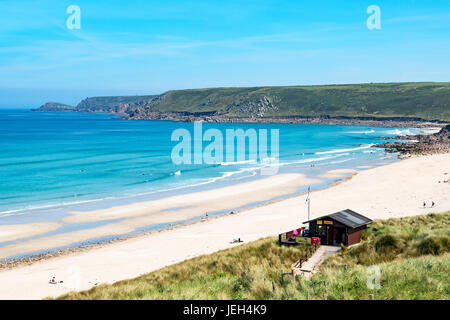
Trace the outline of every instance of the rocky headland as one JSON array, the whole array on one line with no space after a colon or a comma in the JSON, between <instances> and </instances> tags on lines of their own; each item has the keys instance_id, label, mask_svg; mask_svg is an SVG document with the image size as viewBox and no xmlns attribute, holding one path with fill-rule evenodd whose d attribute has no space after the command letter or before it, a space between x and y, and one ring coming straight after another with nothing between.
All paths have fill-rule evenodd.
<instances>
[{"instance_id":1,"label":"rocky headland","mask_svg":"<svg viewBox=\"0 0 450 320\"><path fill-rule=\"evenodd\" d=\"M450 151L450 125L446 125L437 133L426 135L421 135L399 136L392 139L403 140L396 142L387 142L376 146L378 147L385 148L389 152L399 152L402 156L406 156L426 154L449 153Z\"/></svg>"},{"instance_id":2,"label":"rocky headland","mask_svg":"<svg viewBox=\"0 0 450 320\"><path fill-rule=\"evenodd\" d=\"M46 103L38 108L32 111L52 112L72 112L77 111L75 106L72 106L57 102L48 102Z\"/></svg>"},{"instance_id":3,"label":"rocky headland","mask_svg":"<svg viewBox=\"0 0 450 320\"><path fill-rule=\"evenodd\" d=\"M47 103L34 111L68 111L112 114L122 118L133 120L161 120L183 122L195 122L268 123L294 123L364 125L402 127L444 127L450 120L450 83L427 83L396 83L308 86L215 88L180 90L172 90L158 95L93 97L84 99L75 107L54 103Z\"/></svg>"}]
</instances>

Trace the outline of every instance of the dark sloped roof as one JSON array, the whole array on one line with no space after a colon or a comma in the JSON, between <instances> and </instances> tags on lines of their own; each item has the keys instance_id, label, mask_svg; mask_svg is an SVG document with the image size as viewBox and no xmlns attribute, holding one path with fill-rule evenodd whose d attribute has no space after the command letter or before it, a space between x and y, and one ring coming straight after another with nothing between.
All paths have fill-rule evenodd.
<instances>
[{"instance_id":1,"label":"dark sloped roof","mask_svg":"<svg viewBox=\"0 0 450 320\"><path fill-rule=\"evenodd\" d=\"M323 216L304 222L305 223L326 218L331 218L341 223L346 226L353 228L355 228L368 224L372 222L372 220L368 218L349 209L347 209L332 214Z\"/></svg>"}]
</instances>

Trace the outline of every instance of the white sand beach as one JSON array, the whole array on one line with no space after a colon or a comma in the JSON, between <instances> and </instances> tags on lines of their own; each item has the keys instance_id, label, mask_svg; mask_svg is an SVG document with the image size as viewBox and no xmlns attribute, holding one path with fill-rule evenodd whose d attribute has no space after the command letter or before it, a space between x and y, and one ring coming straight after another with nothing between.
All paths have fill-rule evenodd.
<instances>
[{"instance_id":1,"label":"white sand beach","mask_svg":"<svg viewBox=\"0 0 450 320\"><path fill-rule=\"evenodd\" d=\"M4 236L0 236L0 240L7 237L17 239L40 235L42 236L0 247L0 258L7 258L15 255L44 250L49 250L92 239L98 239L102 237L131 233L138 228L151 225L176 222L199 217L208 212L223 211L232 208L238 208L248 204L269 201L277 197L290 194L295 194L299 187L304 187L319 182L300 174L280 174L257 180L200 192L178 195L156 200L126 204L105 209L77 212L72 212L60 221L67 224L88 223L96 223L111 220L115 222L89 228L45 236L45 232L58 228L56 223L44 223L25 225L0 227L0 231L7 231Z\"/></svg>"},{"instance_id":2,"label":"white sand beach","mask_svg":"<svg viewBox=\"0 0 450 320\"><path fill-rule=\"evenodd\" d=\"M206 221L113 243L88 250L40 261L28 266L21 266L13 269L0 271L0 299L38 299L50 296L56 296L75 289L80 290L88 289L96 285L132 278L193 257L232 247L230 241L238 237L247 242L293 229L307 219L307 209L304 195L300 195ZM446 183L450 177L450 153L411 158L387 165L366 170L353 175L348 180L326 189L313 191L311 195L311 216L315 217L348 208L374 219L416 215L450 210L450 183ZM184 206L201 206L228 201L238 204L266 196L273 197L302 185L312 183L306 177L299 175L284 175L260 180L256 182L193 194L170 200L182 202ZM130 225L134 227L144 221L154 223L152 216L147 214L152 204L135 204L131 211L123 207L91 213L76 212L67 218L79 222L88 221L92 219L131 216ZM353 169L326 173L330 177L354 173ZM28 248L11 247L3 255L20 250L34 248L34 243ZM171 213L177 215L188 214L190 208ZM164 201L157 200L158 211L165 207ZM47 283L53 277L62 282L55 285ZM68 233L64 241L73 241L72 234ZM435 208L430 208L431 201L435 201ZM426 209L422 205L424 200L428 205ZM52 245L53 238L47 243Z\"/></svg>"}]
</instances>

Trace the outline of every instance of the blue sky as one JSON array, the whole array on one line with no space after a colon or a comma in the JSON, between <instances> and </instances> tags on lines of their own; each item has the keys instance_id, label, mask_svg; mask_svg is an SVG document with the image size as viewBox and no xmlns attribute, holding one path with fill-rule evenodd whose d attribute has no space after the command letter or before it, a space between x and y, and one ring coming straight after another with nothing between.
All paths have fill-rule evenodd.
<instances>
[{"instance_id":1,"label":"blue sky","mask_svg":"<svg viewBox=\"0 0 450 320\"><path fill-rule=\"evenodd\" d=\"M450 0L390 0L386 1L322 0L271 1L261 0L181 1L95 0L48 1L0 0L0 107L33 107L52 100L74 105L87 96L153 94L175 89L229 86L296 85L344 83L418 81L450 81ZM369 30L366 25L368 5L378 5L381 10L381 30ZM78 5L81 10L81 30L68 30L66 8L71 5Z\"/></svg>"}]
</instances>

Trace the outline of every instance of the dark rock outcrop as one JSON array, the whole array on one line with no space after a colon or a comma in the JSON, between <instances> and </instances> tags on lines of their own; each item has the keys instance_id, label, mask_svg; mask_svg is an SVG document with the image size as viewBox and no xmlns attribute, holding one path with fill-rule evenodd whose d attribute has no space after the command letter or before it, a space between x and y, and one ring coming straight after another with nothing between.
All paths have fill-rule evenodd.
<instances>
[{"instance_id":1,"label":"dark rock outcrop","mask_svg":"<svg viewBox=\"0 0 450 320\"><path fill-rule=\"evenodd\" d=\"M425 154L446 153L450 152L450 125L447 125L438 132L430 135L416 135L396 137L393 139L410 140L405 142L389 142L377 145L377 147L385 148L390 152L399 152L403 155Z\"/></svg>"},{"instance_id":2,"label":"dark rock outcrop","mask_svg":"<svg viewBox=\"0 0 450 320\"><path fill-rule=\"evenodd\" d=\"M261 118L265 116L268 111L274 111L278 110L278 107L274 106L270 98L265 95L258 99L253 99L246 96L240 96L237 100L230 104L226 108L226 112L230 114L241 115L251 115L251 118Z\"/></svg>"},{"instance_id":3,"label":"dark rock outcrop","mask_svg":"<svg viewBox=\"0 0 450 320\"><path fill-rule=\"evenodd\" d=\"M142 108L150 103L155 96L119 96L117 97L95 97L87 98L83 100L77 105L76 110L79 112L106 113L122 115L128 115L135 110L139 108Z\"/></svg>"}]
</instances>

